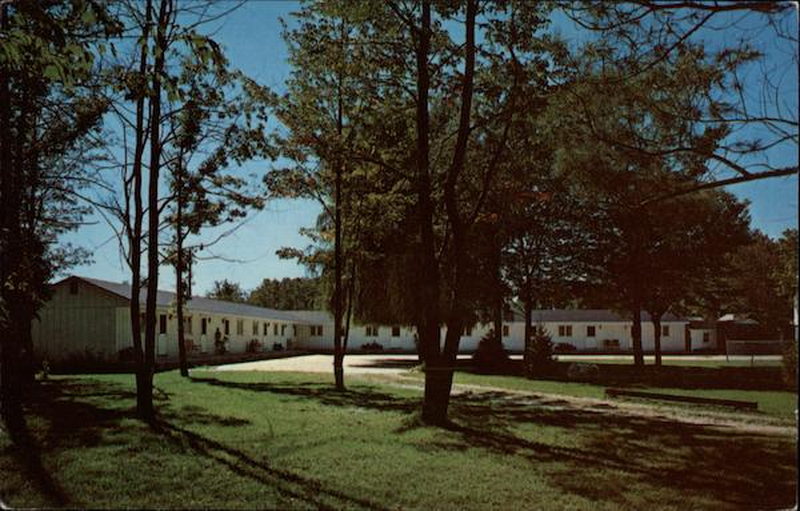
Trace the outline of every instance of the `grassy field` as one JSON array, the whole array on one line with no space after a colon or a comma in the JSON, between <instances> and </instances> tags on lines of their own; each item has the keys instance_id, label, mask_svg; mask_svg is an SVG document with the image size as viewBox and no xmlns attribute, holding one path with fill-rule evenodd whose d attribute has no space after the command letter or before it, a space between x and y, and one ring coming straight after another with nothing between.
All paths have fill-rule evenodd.
<instances>
[{"instance_id":1,"label":"grassy field","mask_svg":"<svg viewBox=\"0 0 800 511\"><path fill-rule=\"evenodd\" d=\"M361 509L730 509L787 507L793 505L796 486L795 442L792 436L688 424L657 417L626 416L604 408L578 408L550 399L493 392L454 396L450 409L454 424L449 429L420 427L416 419L420 391L375 383L352 382L347 393L332 390L328 375L197 372L191 382L170 371L156 376L160 420L152 427L134 419L133 377L125 375L63 376L42 385L29 406L27 427L0 437L0 497L14 507Z\"/></svg>"},{"instance_id":2,"label":"grassy field","mask_svg":"<svg viewBox=\"0 0 800 511\"><path fill-rule=\"evenodd\" d=\"M758 403L758 412L773 417L793 420L797 404L797 394L793 392L772 390L768 391L739 389L690 389L663 387L651 387L638 385L635 390L699 397L753 401ZM458 384L479 385L503 388L511 390L566 395L571 396L604 399L606 386L602 384L540 380L532 380L522 377L486 375L458 372L453 380ZM673 403L662 402L666 406L686 406ZM709 407L698 405L689 405L698 409ZM422 374L417 374L415 378L422 379Z\"/></svg>"}]
</instances>

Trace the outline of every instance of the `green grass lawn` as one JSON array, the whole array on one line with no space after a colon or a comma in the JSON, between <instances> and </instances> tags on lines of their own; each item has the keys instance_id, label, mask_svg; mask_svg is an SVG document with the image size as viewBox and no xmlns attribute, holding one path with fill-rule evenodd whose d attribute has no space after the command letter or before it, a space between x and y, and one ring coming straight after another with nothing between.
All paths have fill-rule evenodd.
<instances>
[{"instance_id":1,"label":"green grass lawn","mask_svg":"<svg viewBox=\"0 0 800 511\"><path fill-rule=\"evenodd\" d=\"M635 390L709 398L753 401L758 403L758 412L769 416L793 420L797 404L797 394L789 391L769 391L734 389L692 389L660 387L637 386ZM605 398L606 385L598 384L542 380L531 380L523 377L486 375L463 372L457 372L454 379L455 383L496 387L515 390L601 399ZM660 402L666 406L689 406L693 408L708 408L703 405L683 405L672 402ZM421 379L422 375L418 373L415 377ZM755 412L741 412L751 414Z\"/></svg>"},{"instance_id":2,"label":"green grass lawn","mask_svg":"<svg viewBox=\"0 0 800 511\"><path fill-rule=\"evenodd\" d=\"M416 420L420 391L352 380L348 392L334 392L326 374L195 372L193 382L170 372L156 375L160 420L152 428L134 418L133 377L126 375L61 376L43 385L28 407L27 431L14 431L16 444L4 433L0 438L0 498L11 507L354 509L728 509L789 507L794 504L796 467L794 438L679 423L659 418L625 416L603 408L558 408L558 400L493 392L454 396L451 405L452 428L421 427Z\"/></svg>"}]
</instances>

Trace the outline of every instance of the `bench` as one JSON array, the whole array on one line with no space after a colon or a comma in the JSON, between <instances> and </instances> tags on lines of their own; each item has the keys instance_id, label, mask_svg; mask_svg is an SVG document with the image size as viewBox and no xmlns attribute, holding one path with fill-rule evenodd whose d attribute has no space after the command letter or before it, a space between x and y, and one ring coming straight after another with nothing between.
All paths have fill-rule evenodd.
<instances>
[{"instance_id":1,"label":"bench","mask_svg":"<svg viewBox=\"0 0 800 511\"><path fill-rule=\"evenodd\" d=\"M748 409L757 410L758 402L725 399L707 398L647 392L632 391L614 388L607 388L605 392L607 397L631 397L671 401L684 402L698 404L705 404L721 406L727 406L742 409Z\"/></svg>"}]
</instances>

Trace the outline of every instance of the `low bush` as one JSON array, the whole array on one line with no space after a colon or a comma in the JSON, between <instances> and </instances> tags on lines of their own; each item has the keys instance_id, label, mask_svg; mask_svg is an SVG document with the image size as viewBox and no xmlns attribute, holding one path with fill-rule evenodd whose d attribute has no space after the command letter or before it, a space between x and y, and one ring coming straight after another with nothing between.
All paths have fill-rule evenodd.
<instances>
[{"instance_id":1,"label":"low bush","mask_svg":"<svg viewBox=\"0 0 800 511\"><path fill-rule=\"evenodd\" d=\"M362 344L361 349L365 351L383 351L383 345L374 341L373 342Z\"/></svg>"},{"instance_id":2,"label":"low bush","mask_svg":"<svg viewBox=\"0 0 800 511\"><path fill-rule=\"evenodd\" d=\"M497 342L495 338L494 330L492 329L480 339L476 350L473 354L472 359L473 367L479 372L504 372L510 367L510 360L501 342Z\"/></svg>"},{"instance_id":3,"label":"low bush","mask_svg":"<svg viewBox=\"0 0 800 511\"><path fill-rule=\"evenodd\" d=\"M261 342L257 339L251 339L248 343L246 347L246 352L249 353L256 353L261 351L263 346Z\"/></svg>"},{"instance_id":4,"label":"low bush","mask_svg":"<svg viewBox=\"0 0 800 511\"><path fill-rule=\"evenodd\" d=\"M118 355L118 360L121 362L133 362L135 359L135 351L133 346L129 346L129 347L119 350Z\"/></svg>"},{"instance_id":5,"label":"low bush","mask_svg":"<svg viewBox=\"0 0 800 511\"><path fill-rule=\"evenodd\" d=\"M567 376L569 380L585 382L595 382L599 377L599 367L595 364L573 363L568 367Z\"/></svg>"},{"instance_id":6,"label":"low bush","mask_svg":"<svg viewBox=\"0 0 800 511\"><path fill-rule=\"evenodd\" d=\"M283 344L279 342L275 342L274 344L273 342L273 351L283 351L284 349L284 348Z\"/></svg>"},{"instance_id":7,"label":"low bush","mask_svg":"<svg viewBox=\"0 0 800 511\"><path fill-rule=\"evenodd\" d=\"M526 348L527 352L525 357L525 372L527 377L532 378L532 377L549 373L553 368L555 360L553 356L554 350L554 345L548 331L542 327L534 327L530 341Z\"/></svg>"},{"instance_id":8,"label":"low bush","mask_svg":"<svg viewBox=\"0 0 800 511\"><path fill-rule=\"evenodd\" d=\"M561 342L556 344L554 350L555 353L559 353L572 352L576 351L577 349L573 344Z\"/></svg>"}]
</instances>

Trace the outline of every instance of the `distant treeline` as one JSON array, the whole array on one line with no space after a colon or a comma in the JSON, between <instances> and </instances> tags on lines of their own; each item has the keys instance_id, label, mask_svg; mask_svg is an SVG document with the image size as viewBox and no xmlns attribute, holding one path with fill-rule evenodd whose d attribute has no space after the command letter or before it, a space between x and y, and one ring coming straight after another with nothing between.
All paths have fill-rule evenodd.
<instances>
[{"instance_id":1,"label":"distant treeline","mask_svg":"<svg viewBox=\"0 0 800 511\"><path fill-rule=\"evenodd\" d=\"M207 293L207 297L221 300L246 303L263 307L284 310L321 310L325 308L325 294L319 278L296 278L268 279L262 281L260 285L248 292L243 290L239 284L227 280L215 281L212 290Z\"/></svg>"}]
</instances>

